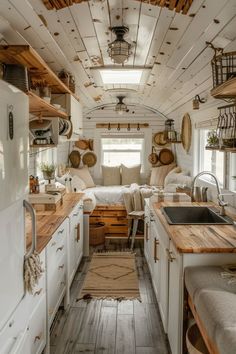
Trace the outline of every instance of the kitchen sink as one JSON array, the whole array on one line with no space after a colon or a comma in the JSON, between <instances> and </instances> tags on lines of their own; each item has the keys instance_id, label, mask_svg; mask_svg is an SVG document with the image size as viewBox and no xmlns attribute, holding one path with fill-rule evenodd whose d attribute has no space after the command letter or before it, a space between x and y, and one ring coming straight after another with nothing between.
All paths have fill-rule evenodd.
<instances>
[{"instance_id":1,"label":"kitchen sink","mask_svg":"<svg viewBox=\"0 0 236 354\"><path fill-rule=\"evenodd\" d=\"M229 225L234 223L229 217L225 216L221 216L214 211L210 207L192 206L170 206L161 208L164 216L169 224L177 225L181 224L186 225L192 224L199 225L212 225L210 224L219 225Z\"/></svg>"}]
</instances>

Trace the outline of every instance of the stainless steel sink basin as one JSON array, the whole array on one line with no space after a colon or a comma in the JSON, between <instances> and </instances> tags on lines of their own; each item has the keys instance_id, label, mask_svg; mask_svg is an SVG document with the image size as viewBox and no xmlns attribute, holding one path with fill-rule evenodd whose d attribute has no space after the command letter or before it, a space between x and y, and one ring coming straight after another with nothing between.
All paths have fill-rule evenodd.
<instances>
[{"instance_id":1,"label":"stainless steel sink basin","mask_svg":"<svg viewBox=\"0 0 236 354\"><path fill-rule=\"evenodd\" d=\"M171 206L167 207L162 207L162 211L168 223L174 225L183 224L208 225L213 224L218 225L229 224L233 224L233 221L229 217L225 216L221 216L215 212L210 208L202 206Z\"/></svg>"}]
</instances>

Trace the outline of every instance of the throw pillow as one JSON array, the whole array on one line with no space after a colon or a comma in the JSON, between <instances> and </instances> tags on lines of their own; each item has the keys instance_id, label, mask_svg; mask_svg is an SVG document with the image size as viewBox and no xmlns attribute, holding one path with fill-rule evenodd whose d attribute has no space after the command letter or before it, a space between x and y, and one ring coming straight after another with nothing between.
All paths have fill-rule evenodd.
<instances>
[{"instance_id":1,"label":"throw pillow","mask_svg":"<svg viewBox=\"0 0 236 354\"><path fill-rule=\"evenodd\" d=\"M72 178L71 184L72 188L73 193L74 192L83 191L85 188L86 190L86 185L82 179L76 175L75 174Z\"/></svg>"},{"instance_id":2,"label":"throw pillow","mask_svg":"<svg viewBox=\"0 0 236 354\"><path fill-rule=\"evenodd\" d=\"M181 173L181 168L178 166L174 168L166 175L164 183L164 186L169 185L167 184L172 183L174 182L170 182L174 179L172 178L173 176L174 175L179 175L177 174Z\"/></svg>"},{"instance_id":3,"label":"throw pillow","mask_svg":"<svg viewBox=\"0 0 236 354\"><path fill-rule=\"evenodd\" d=\"M133 183L141 184L140 183L140 175L141 165L131 166L133 167L128 167L122 164L121 166L122 172L122 185L129 185Z\"/></svg>"},{"instance_id":4,"label":"throw pillow","mask_svg":"<svg viewBox=\"0 0 236 354\"><path fill-rule=\"evenodd\" d=\"M120 171L120 166L115 166L111 167L102 165L103 185L105 186L120 185L121 180Z\"/></svg>"},{"instance_id":5,"label":"throw pillow","mask_svg":"<svg viewBox=\"0 0 236 354\"><path fill-rule=\"evenodd\" d=\"M164 185L165 178L167 175L176 165L177 164L173 163L171 164L157 167L153 167L151 172L150 185L154 186L158 186L163 187Z\"/></svg>"},{"instance_id":6,"label":"throw pillow","mask_svg":"<svg viewBox=\"0 0 236 354\"><path fill-rule=\"evenodd\" d=\"M83 167L78 169L72 168L70 168L70 174L73 176L77 176L85 182L86 188L95 187L95 185L91 175L87 166L83 166Z\"/></svg>"}]
</instances>

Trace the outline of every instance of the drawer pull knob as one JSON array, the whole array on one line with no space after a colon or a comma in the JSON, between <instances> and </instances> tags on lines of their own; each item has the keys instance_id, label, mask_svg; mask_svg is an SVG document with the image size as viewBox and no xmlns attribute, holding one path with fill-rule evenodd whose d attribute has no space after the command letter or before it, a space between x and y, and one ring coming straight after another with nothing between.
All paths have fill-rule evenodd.
<instances>
[{"instance_id":1,"label":"drawer pull knob","mask_svg":"<svg viewBox=\"0 0 236 354\"><path fill-rule=\"evenodd\" d=\"M34 343L41 340L42 337L42 333L41 333L35 337L34 342Z\"/></svg>"},{"instance_id":2,"label":"drawer pull knob","mask_svg":"<svg viewBox=\"0 0 236 354\"><path fill-rule=\"evenodd\" d=\"M62 234L64 231L64 229L63 229L58 232L60 234Z\"/></svg>"},{"instance_id":3,"label":"drawer pull knob","mask_svg":"<svg viewBox=\"0 0 236 354\"><path fill-rule=\"evenodd\" d=\"M43 289L41 288L33 294L35 295L33 296L40 295Z\"/></svg>"},{"instance_id":4,"label":"drawer pull knob","mask_svg":"<svg viewBox=\"0 0 236 354\"><path fill-rule=\"evenodd\" d=\"M13 320L9 323L9 327L12 327L14 324L14 320Z\"/></svg>"},{"instance_id":5,"label":"drawer pull knob","mask_svg":"<svg viewBox=\"0 0 236 354\"><path fill-rule=\"evenodd\" d=\"M59 269L63 269L64 268L64 264L62 265L61 266L60 264Z\"/></svg>"},{"instance_id":6,"label":"drawer pull knob","mask_svg":"<svg viewBox=\"0 0 236 354\"><path fill-rule=\"evenodd\" d=\"M52 242L51 247L55 246L56 244L56 242Z\"/></svg>"},{"instance_id":7,"label":"drawer pull knob","mask_svg":"<svg viewBox=\"0 0 236 354\"><path fill-rule=\"evenodd\" d=\"M61 251L64 249L64 246L60 246L62 247L58 247L56 251L56 252Z\"/></svg>"}]
</instances>

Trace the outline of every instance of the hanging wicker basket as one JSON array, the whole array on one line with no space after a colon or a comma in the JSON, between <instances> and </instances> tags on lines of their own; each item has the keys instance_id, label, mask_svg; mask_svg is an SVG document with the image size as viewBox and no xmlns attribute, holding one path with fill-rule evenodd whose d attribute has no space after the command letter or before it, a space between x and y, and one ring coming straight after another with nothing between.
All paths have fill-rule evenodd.
<instances>
[{"instance_id":1,"label":"hanging wicker basket","mask_svg":"<svg viewBox=\"0 0 236 354\"><path fill-rule=\"evenodd\" d=\"M226 53L222 53L218 55L214 56L214 57L211 62L212 68L213 82L213 86L214 88L222 84L226 81L236 77L236 52L230 52Z\"/></svg>"}]
</instances>

